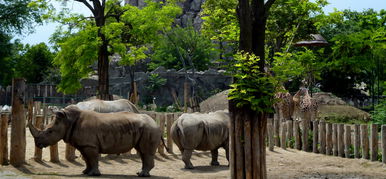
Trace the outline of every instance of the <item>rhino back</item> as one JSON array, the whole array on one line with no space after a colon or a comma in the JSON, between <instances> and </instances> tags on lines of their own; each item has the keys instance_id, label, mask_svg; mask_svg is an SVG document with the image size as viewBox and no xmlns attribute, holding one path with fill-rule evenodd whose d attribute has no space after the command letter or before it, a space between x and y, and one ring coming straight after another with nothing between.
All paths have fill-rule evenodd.
<instances>
[{"instance_id":1,"label":"rhino back","mask_svg":"<svg viewBox=\"0 0 386 179\"><path fill-rule=\"evenodd\" d=\"M229 133L228 126L229 120L226 115L219 115L216 113L202 114L196 113L191 114L185 114L180 117L177 122L176 127L182 132L179 136L182 147L186 149L207 150L212 150L221 146L226 142L227 142Z\"/></svg>"}]
</instances>

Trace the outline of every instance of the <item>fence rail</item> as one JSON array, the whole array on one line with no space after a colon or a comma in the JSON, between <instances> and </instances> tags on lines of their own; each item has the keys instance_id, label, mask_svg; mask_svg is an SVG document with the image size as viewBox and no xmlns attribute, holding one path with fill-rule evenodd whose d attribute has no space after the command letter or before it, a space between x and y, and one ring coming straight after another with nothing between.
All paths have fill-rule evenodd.
<instances>
[{"instance_id":1,"label":"fence rail","mask_svg":"<svg viewBox=\"0 0 386 179\"><path fill-rule=\"evenodd\" d=\"M160 126L166 146L169 148L168 152L173 154L173 142L171 136L171 129L172 123L183 113L165 113L149 111L142 111L142 113L147 114L153 118ZM48 109L47 105L44 105L40 102L36 102L28 105L28 110L24 113L26 117L25 119L31 119L33 124L38 128L42 129L54 120L55 116ZM10 113L1 113L0 124L0 165L7 165L9 162L8 150L9 152L8 143L9 136L7 136L9 128L8 125L11 115ZM76 149L69 144L64 144L67 146L61 146L65 148L65 156L60 157L58 150L58 143L49 147L50 157L50 162L59 162L59 158L64 158L69 161L72 161L76 158L75 153ZM35 151L32 157L35 161L42 161L42 150L36 147L35 146ZM161 154L165 154L164 148L161 141L158 151ZM11 146L10 151L13 150ZM26 141L27 143L32 141ZM24 158L26 153L24 152ZM13 135L11 131L11 136Z\"/></svg>"},{"instance_id":2,"label":"fence rail","mask_svg":"<svg viewBox=\"0 0 386 179\"><path fill-rule=\"evenodd\" d=\"M356 124L352 125L346 124L335 124L323 121L312 121L309 123L297 121L288 121L280 122L276 117L268 120L267 129L267 139L269 150L274 151L274 146L284 148L292 148L300 150L328 155L333 155L345 158L361 158L373 161L379 161L386 164L386 125L368 124ZM286 131L290 131L289 129L294 132L283 132ZM312 126L312 128L308 128L308 126ZM276 142L280 140L280 144Z\"/></svg>"}]
</instances>

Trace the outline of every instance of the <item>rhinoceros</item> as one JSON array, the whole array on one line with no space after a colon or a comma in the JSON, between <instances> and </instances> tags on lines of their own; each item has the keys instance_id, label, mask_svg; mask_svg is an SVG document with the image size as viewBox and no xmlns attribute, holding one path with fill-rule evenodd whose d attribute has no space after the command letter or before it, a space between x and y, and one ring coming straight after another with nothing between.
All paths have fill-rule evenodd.
<instances>
[{"instance_id":1,"label":"rhinoceros","mask_svg":"<svg viewBox=\"0 0 386 179\"><path fill-rule=\"evenodd\" d=\"M35 145L39 148L43 148L56 143L62 139L73 146L81 152L86 164L86 168L82 173L92 176L97 176L101 174L98 168L98 157L99 153L106 154L116 154L126 152L133 148L137 149L142 161L142 169L136 174L139 176L150 176L150 171L154 166L154 161L155 153L160 141L161 136L161 132L159 127L151 117L145 114L138 114L130 112L102 113L98 113L93 111L81 110L73 104L61 110L56 112L56 119L43 130L39 130L33 126L31 121L28 121L28 127L35 140Z\"/></svg>"},{"instance_id":2,"label":"rhinoceros","mask_svg":"<svg viewBox=\"0 0 386 179\"><path fill-rule=\"evenodd\" d=\"M221 146L225 149L226 153L226 157L229 161L228 141L229 129L229 125L230 121L228 112L220 111L205 114L197 113L186 113L180 116L173 124L171 128L171 135L173 140L178 147L182 154L182 159L185 164L185 169L192 169L194 168L190 160L193 150L204 150L202 151L210 150L211 152L212 160L210 164L214 166L219 165L218 159L218 150Z\"/></svg>"},{"instance_id":3,"label":"rhinoceros","mask_svg":"<svg viewBox=\"0 0 386 179\"><path fill-rule=\"evenodd\" d=\"M135 105L128 100L126 99L120 99L112 101L106 101L97 99L93 99L91 100L77 103L76 105L79 109L84 110L90 110L102 113L118 112L122 111L126 111L130 112L139 113L139 112Z\"/></svg>"}]
</instances>

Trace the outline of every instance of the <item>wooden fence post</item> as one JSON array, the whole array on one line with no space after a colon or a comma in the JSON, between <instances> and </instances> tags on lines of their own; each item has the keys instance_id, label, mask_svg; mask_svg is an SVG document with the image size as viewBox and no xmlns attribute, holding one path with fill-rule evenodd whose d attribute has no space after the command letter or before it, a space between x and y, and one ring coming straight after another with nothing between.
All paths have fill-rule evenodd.
<instances>
[{"instance_id":1,"label":"wooden fence post","mask_svg":"<svg viewBox=\"0 0 386 179\"><path fill-rule=\"evenodd\" d=\"M156 116L157 116L156 118L158 119L161 132L163 138L164 135L165 127L165 115L162 113L157 113ZM164 147L161 142L160 145L158 147L158 152L161 154L165 154L164 149Z\"/></svg>"},{"instance_id":2,"label":"wooden fence post","mask_svg":"<svg viewBox=\"0 0 386 179\"><path fill-rule=\"evenodd\" d=\"M349 125L345 125L345 156L346 158L350 158L350 154L351 140L351 126Z\"/></svg>"},{"instance_id":3,"label":"wooden fence post","mask_svg":"<svg viewBox=\"0 0 386 179\"><path fill-rule=\"evenodd\" d=\"M322 154L326 154L326 125L325 121L320 121L319 126L320 127L319 134L320 152Z\"/></svg>"},{"instance_id":4,"label":"wooden fence post","mask_svg":"<svg viewBox=\"0 0 386 179\"><path fill-rule=\"evenodd\" d=\"M337 124L333 124L333 130L332 137L333 141L332 139L333 143L333 154L334 156L338 156L338 137L337 139L338 126Z\"/></svg>"},{"instance_id":5,"label":"wooden fence post","mask_svg":"<svg viewBox=\"0 0 386 179\"><path fill-rule=\"evenodd\" d=\"M368 128L367 130L368 125L364 124L363 123L360 127L361 129L361 136L362 152L362 158L365 159L369 159L369 145L368 132Z\"/></svg>"},{"instance_id":6,"label":"wooden fence post","mask_svg":"<svg viewBox=\"0 0 386 179\"><path fill-rule=\"evenodd\" d=\"M310 121L302 119L302 123L301 121L302 127L302 150L307 152L309 148L308 138L308 134L310 123Z\"/></svg>"},{"instance_id":7,"label":"wooden fence post","mask_svg":"<svg viewBox=\"0 0 386 179\"><path fill-rule=\"evenodd\" d=\"M10 164L16 167L21 166L25 162L26 146L26 123L24 109L25 101L24 103L25 83L25 79L20 78L12 79L12 118L11 133L11 137Z\"/></svg>"},{"instance_id":8,"label":"wooden fence post","mask_svg":"<svg viewBox=\"0 0 386 179\"><path fill-rule=\"evenodd\" d=\"M66 143L65 153L65 157L67 161L74 161L76 157L75 154L75 148L70 144Z\"/></svg>"},{"instance_id":9,"label":"wooden fence post","mask_svg":"<svg viewBox=\"0 0 386 179\"><path fill-rule=\"evenodd\" d=\"M300 134L299 129L300 131L299 125L299 121L294 121L294 132L295 144L295 148L299 150L301 150L300 138Z\"/></svg>"},{"instance_id":10,"label":"wooden fence post","mask_svg":"<svg viewBox=\"0 0 386 179\"><path fill-rule=\"evenodd\" d=\"M326 128L327 126L326 131L326 153L327 155L331 155L334 153L332 152L333 146L333 128L331 123L327 123Z\"/></svg>"},{"instance_id":11,"label":"wooden fence post","mask_svg":"<svg viewBox=\"0 0 386 179\"><path fill-rule=\"evenodd\" d=\"M292 120L288 120L287 123L287 133L288 147L293 148L294 148L292 144L291 146L291 141L293 141L293 122Z\"/></svg>"},{"instance_id":12,"label":"wooden fence post","mask_svg":"<svg viewBox=\"0 0 386 179\"><path fill-rule=\"evenodd\" d=\"M382 125L381 133L382 143L382 163L386 163L386 125Z\"/></svg>"},{"instance_id":13,"label":"wooden fence post","mask_svg":"<svg viewBox=\"0 0 386 179\"><path fill-rule=\"evenodd\" d=\"M318 153L319 152L318 149L318 143L319 127L318 129L319 122L317 121L313 121L313 151L314 153Z\"/></svg>"},{"instance_id":14,"label":"wooden fence post","mask_svg":"<svg viewBox=\"0 0 386 179\"><path fill-rule=\"evenodd\" d=\"M338 137L337 135L338 141L338 154L340 157L344 157L344 125L342 124L338 124Z\"/></svg>"},{"instance_id":15,"label":"wooden fence post","mask_svg":"<svg viewBox=\"0 0 386 179\"><path fill-rule=\"evenodd\" d=\"M58 143L55 144L51 146L50 147L50 161L54 163L56 163L60 162L59 159L58 147ZM55 120L55 116L53 114L51 117L51 122Z\"/></svg>"},{"instance_id":16,"label":"wooden fence post","mask_svg":"<svg viewBox=\"0 0 386 179\"><path fill-rule=\"evenodd\" d=\"M42 161L42 149L39 148L35 146L34 160L38 162ZM42 115L38 115L37 117L36 115L35 123L35 127L41 130L42 128L43 130L43 119L44 119Z\"/></svg>"},{"instance_id":17,"label":"wooden fence post","mask_svg":"<svg viewBox=\"0 0 386 179\"><path fill-rule=\"evenodd\" d=\"M8 126L9 114L7 113L1 113L0 124L0 165L8 165Z\"/></svg>"},{"instance_id":18,"label":"wooden fence post","mask_svg":"<svg viewBox=\"0 0 386 179\"><path fill-rule=\"evenodd\" d=\"M378 149L378 125L376 124L371 124L371 146L370 144L371 150L371 155L370 157L371 161L377 161Z\"/></svg>"},{"instance_id":19,"label":"wooden fence post","mask_svg":"<svg viewBox=\"0 0 386 179\"><path fill-rule=\"evenodd\" d=\"M281 141L280 145L285 151L286 147L286 137L287 129L286 122L281 122L281 139L280 137Z\"/></svg>"},{"instance_id":20,"label":"wooden fence post","mask_svg":"<svg viewBox=\"0 0 386 179\"><path fill-rule=\"evenodd\" d=\"M355 124L354 127L354 157L356 158L360 158L360 144L361 146L360 141L360 126L359 124Z\"/></svg>"},{"instance_id":21,"label":"wooden fence post","mask_svg":"<svg viewBox=\"0 0 386 179\"><path fill-rule=\"evenodd\" d=\"M280 137L279 139L280 133L280 120L277 114L274 114L274 128L275 144L276 146L280 147Z\"/></svg>"},{"instance_id":22,"label":"wooden fence post","mask_svg":"<svg viewBox=\"0 0 386 179\"><path fill-rule=\"evenodd\" d=\"M268 119L267 126L268 142L269 146L269 150L272 151L274 150L274 138L273 119L270 119L269 121Z\"/></svg>"},{"instance_id":23,"label":"wooden fence post","mask_svg":"<svg viewBox=\"0 0 386 179\"><path fill-rule=\"evenodd\" d=\"M168 113L167 116L167 131L166 129L167 133L167 146L169 149L168 153L173 153L173 141L171 135L171 127L174 121L174 114L172 113Z\"/></svg>"}]
</instances>

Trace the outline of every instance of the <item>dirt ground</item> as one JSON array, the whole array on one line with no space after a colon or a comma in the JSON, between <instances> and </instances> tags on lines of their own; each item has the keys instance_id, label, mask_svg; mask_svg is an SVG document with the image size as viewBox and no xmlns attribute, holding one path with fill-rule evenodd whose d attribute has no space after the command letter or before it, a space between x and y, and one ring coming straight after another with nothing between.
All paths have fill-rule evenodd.
<instances>
[{"instance_id":1,"label":"dirt ground","mask_svg":"<svg viewBox=\"0 0 386 179\"><path fill-rule=\"evenodd\" d=\"M320 179L331 178L336 179L347 178L386 178L386 165L379 162L372 162L367 160L357 159L349 159L304 152L290 149L284 150L276 147L274 152L267 152L267 166L268 178L281 178L285 179L290 178L307 178ZM34 148L33 139L27 129L27 153L26 158L27 162L23 167L17 168L10 166L0 166L0 178L63 178L67 177L74 178L87 178L80 173L85 168L85 164L81 158L77 158L75 162L67 162L64 158L64 150L65 146L63 142L59 142L59 150L61 163L53 163L49 162L49 148L43 149L43 163L38 163L31 159L34 153ZM169 154L162 156L158 154L155 163L155 168L150 172L154 178L229 178L228 162L226 161L224 150L219 151L219 158L220 166L209 166L210 159L210 152L196 152L192 158L192 163L196 168L192 170L183 169L183 164L179 151L174 147L175 154ZM134 155L107 156L103 155L99 163L102 176L97 178L136 178L136 173L141 166L140 158ZM75 155L79 156L79 152Z\"/></svg>"}]
</instances>

